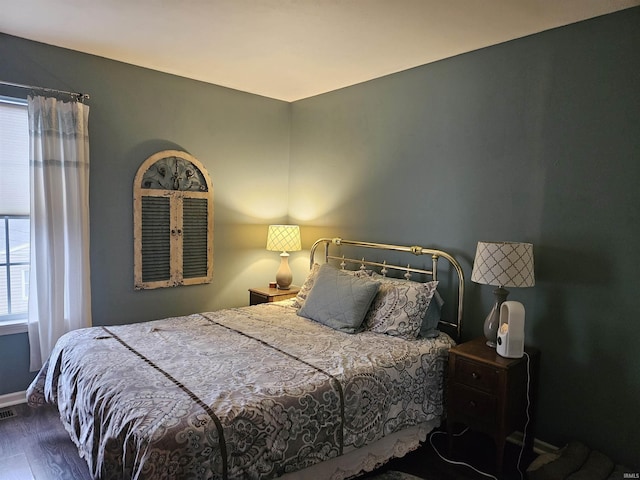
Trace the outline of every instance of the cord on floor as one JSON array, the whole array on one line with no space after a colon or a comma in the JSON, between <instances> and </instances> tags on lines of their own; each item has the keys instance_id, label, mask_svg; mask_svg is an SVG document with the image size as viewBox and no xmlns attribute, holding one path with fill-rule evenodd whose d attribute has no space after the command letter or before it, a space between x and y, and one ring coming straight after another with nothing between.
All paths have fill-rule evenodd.
<instances>
[{"instance_id":1,"label":"cord on floor","mask_svg":"<svg viewBox=\"0 0 640 480\"><path fill-rule=\"evenodd\" d=\"M446 435L446 432L439 431L435 431L430 434L429 439L431 445L436 454L440 457L440 459L450 464L464 466L470 468L476 472L491 479L498 480L495 476L488 473L482 471L472 465L465 462L452 460L447 458L440 453L436 447L433 442L433 437L438 434ZM461 436L469 429L467 428L459 433L453 436Z\"/></svg>"}]
</instances>

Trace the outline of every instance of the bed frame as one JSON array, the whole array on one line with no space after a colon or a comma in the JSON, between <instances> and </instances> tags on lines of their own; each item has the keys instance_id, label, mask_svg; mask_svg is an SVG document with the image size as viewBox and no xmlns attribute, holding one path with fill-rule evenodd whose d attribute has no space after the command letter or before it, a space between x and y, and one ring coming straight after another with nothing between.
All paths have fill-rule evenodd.
<instances>
[{"instance_id":1,"label":"bed frame","mask_svg":"<svg viewBox=\"0 0 640 480\"><path fill-rule=\"evenodd\" d=\"M417 246L407 246L346 240L338 237L334 238L321 238L314 243L310 251L310 268L316 261L316 251L323 246L323 260L326 264L332 261L339 261L340 267L344 269L348 266L354 266L364 270L371 267L379 269L379 273L386 276L389 272L401 272L403 277L409 280L415 274L433 280L438 280L438 262L440 258L446 259L451 266L457 277L456 308L456 315L450 320L440 319L440 324L452 329L455 341L460 341L462 332L462 323L464 292L464 274L462 268L455 258L445 251ZM374 250L374 257L379 258L391 252L402 252L410 254L416 257L423 255L431 255L431 267L427 269L412 267L410 263L405 266L389 263L385 260L366 260L366 255L358 259L346 257L342 252L342 246L348 247L349 253L358 253L367 249Z\"/></svg>"}]
</instances>

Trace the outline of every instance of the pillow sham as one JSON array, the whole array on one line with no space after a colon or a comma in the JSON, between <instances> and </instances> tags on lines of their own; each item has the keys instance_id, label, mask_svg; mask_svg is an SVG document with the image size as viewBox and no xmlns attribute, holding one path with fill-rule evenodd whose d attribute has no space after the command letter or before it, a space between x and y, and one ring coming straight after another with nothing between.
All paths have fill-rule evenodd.
<instances>
[{"instance_id":1,"label":"pillow sham","mask_svg":"<svg viewBox=\"0 0 640 480\"><path fill-rule=\"evenodd\" d=\"M317 263L314 263L308 275L295 298L292 304L293 307L299 309L305 304L309 292L313 286L319 269L321 265ZM341 269L342 272L359 277L369 277L373 274L373 270L347 270Z\"/></svg>"},{"instance_id":2,"label":"pillow sham","mask_svg":"<svg viewBox=\"0 0 640 480\"><path fill-rule=\"evenodd\" d=\"M438 291L436 289L430 303L426 313L422 321L420 332L420 336L424 338L434 338L439 336L439 331L438 327L441 317L441 312L444 302Z\"/></svg>"},{"instance_id":3,"label":"pillow sham","mask_svg":"<svg viewBox=\"0 0 640 480\"><path fill-rule=\"evenodd\" d=\"M380 281L381 285L369 311L365 317L364 328L371 331L399 337L411 340L417 338L420 333L423 321L437 286L439 282L435 281L423 283L385 277L374 273L372 279Z\"/></svg>"},{"instance_id":4,"label":"pillow sham","mask_svg":"<svg viewBox=\"0 0 640 480\"><path fill-rule=\"evenodd\" d=\"M312 286L303 305L297 312L299 316L305 317L345 333L355 333L361 330L361 325L378 290L380 283L367 278L354 275L336 268L328 264L323 264L319 268Z\"/></svg>"}]
</instances>

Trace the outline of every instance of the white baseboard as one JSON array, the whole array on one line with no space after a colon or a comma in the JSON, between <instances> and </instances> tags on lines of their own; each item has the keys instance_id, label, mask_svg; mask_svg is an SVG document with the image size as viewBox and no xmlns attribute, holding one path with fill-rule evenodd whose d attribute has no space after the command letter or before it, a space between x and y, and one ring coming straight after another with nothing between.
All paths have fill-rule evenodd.
<instances>
[{"instance_id":1,"label":"white baseboard","mask_svg":"<svg viewBox=\"0 0 640 480\"><path fill-rule=\"evenodd\" d=\"M16 392L4 395L0 395L0 408L2 408L18 404L26 403L26 390L21 392Z\"/></svg>"},{"instance_id":2,"label":"white baseboard","mask_svg":"<svg viewBox=\"0 0 640 480\"><path fill-rule=\"evenodd\" d=\"M559 448L553 445L538 439L539 438L534 438L533 447L533 451L538 454L540 454L556 452ZM516 431L506 438L508 442L515 444L522 447L523 441L523 433L519 431Z\"/></svg>"}]
</instances>

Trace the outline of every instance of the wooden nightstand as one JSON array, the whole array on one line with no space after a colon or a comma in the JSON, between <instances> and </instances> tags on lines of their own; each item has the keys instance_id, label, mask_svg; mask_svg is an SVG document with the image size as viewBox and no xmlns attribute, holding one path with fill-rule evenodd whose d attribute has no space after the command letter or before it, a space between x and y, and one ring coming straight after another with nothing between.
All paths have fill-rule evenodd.
<instances>
[{"instance_id":1,"label":"wooden nightstand","mask_svg":"<svg viewBox=\"0 0 640 480\"><path fill-rule=\"evenodd\" d=\"M516 359L504 358L497 354L495 349L485 345L486 339L482 337L459 345L451 349L449 355L449 369L447 393L447 428L449 436L449 450L453 453L453 425L457 423L465 424L472 429L486 433L494 439L496 446L496 471L501 474L506 437L517 430L524 431L527 419L527 356ZM532 449L535 429L534 415L540 352L533 348L524 348L530 358L529 367L530 421L526 431L527 437L526 448Z\"/></svg>"},{"instance_id":2,"label":"wooden nightstand","mask_svg":"<svg viewBox=\"0 0 640 480\"><path fill-rule=\"evenodd\" d=\"M300 287L292 286L287 290L283 290L276 288L265 287L251 288L249 289L250 295L250 305L279 301L295 297L299 291Z\"/></svg>"}]
</instances>

